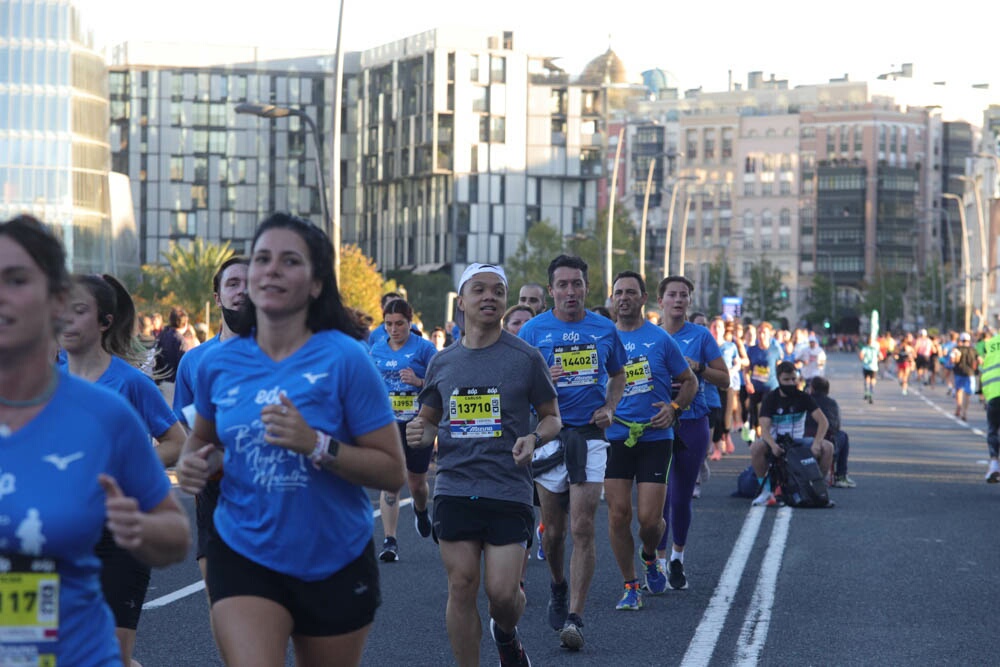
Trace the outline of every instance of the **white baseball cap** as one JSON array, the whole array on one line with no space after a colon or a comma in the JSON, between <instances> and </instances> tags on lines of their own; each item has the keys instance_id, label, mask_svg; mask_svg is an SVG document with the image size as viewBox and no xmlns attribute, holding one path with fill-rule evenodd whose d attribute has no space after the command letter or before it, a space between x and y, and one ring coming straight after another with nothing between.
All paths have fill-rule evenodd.
<instances>
[{"instance_id":1,"label":"white baseball cap","mask_svg":"<svg viewBox=\"0 0 1000 667\"><path fill-rule=\"evenodd\" d=\"M464 284L477 274L482 273L491 273L500 277L505 287L508 286L506 275L502 267L498 265L483 263L471 263L464 271L458 283L458 293L461 294Z\"/></svg>"}]
</instances>

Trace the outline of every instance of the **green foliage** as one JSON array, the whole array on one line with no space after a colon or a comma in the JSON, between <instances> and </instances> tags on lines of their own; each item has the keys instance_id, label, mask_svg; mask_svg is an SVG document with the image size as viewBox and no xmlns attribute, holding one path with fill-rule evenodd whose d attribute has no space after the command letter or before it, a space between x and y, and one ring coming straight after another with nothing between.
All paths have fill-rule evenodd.
<instances>
[{"instance_id":1,"label":"green foliage","mask_svg":"<svg viewBox=\"0 0 1000 667\"><path fill-rule=\"evenodd\" d=\"M738 295L738 287L733 277L733 272L725 258L724 254L720 251L714 262L708 268L708 284L703 286L697 286L695 296L701 295L705 298L696 298L700 308L707 314L711 316L722 312L722 306L721 297ZM724 284L721 296L719 289L720 283ZM650 291L656 286L649 286Z\"/></svg>"},{"instance_id":2,"label":"green foliage","mask_svg":"<svg viewBox=\"0 0 1000 667\"><path fill-rule=\"evenodd\" d=\"M428 333L436 326L444 326L448 294L455 289L451 277L450 271L424 274L417 274L401 271L395 271L386 274L400 285L396 291L405 292L406 298L414 310L415 316L424 326L424 331ZM508 297L508 305L514 302Z\"/></svg>"},{"instance_id":3,"label":"green foliage","mask_svg":"<svg viewBox=\"0 0 1000 667\"><path fill-rule=\"evenodd\" d=\"M898 326L903 317L903 295L907 286L907 277L903 274L884 271L878 266L871 282L865 285L863 305L863 312L869 312L873 309L879 310L882 330Z\"/></svg>"},{"instance_id":4,"label":"green foliage","mask_svg":"<svg viewBox=\"0 0 1000 667\"><path fill-rule=\"evenodd\" d=\"M219 245L208 242L201 238L196 238L186 247L173 241L162 257L166 265L145 265L141 267L141 281L133 290L133 297L139 310L155 310L165 314L165 310L174 306L179 306L186 310L192 322L205 322L205 304L209 303L210 318L214 316L212 280L219 267L234 253L228 242ZM208 322L210 330L214 330L212 323Z\"/></svg>"},{"instance_id":5,"label":"green foliage","mask_svg":"<svg viewBox=\"0 0 1000 667\"><path fill-rule=\"evenodd\" d=\"M745 311L754 315L756 320L768 320L777 319L788 306L788 300L781 297L782 286L782 275L780 270L767 259L762 259L751 266L750 283L748 290L744 297Z\"/></svg>"},{"instance_id":6,"label":"green foliage","mask_svg":"<svg viewBox=\"0 0 1000 667\"><path fill-rule=\"evenodd\" d=\"M381 297L385 292L398 291L394 280L384 280L373 260L365 255L358 246L351 244L341 246L340 265L340 281L339 288L342 300L346 306L357 309L371 317L376 324L382 321L380 302Z\"/></svg>"},{"instance_id":7,"label":"green foliage","mask_svg":"<svg viewBox=\"0 0 1000 667\"><path fill-rule=\"evenodd\" d=\"M535 282L542 285L548 285L547 268L552 259L563 252L564 242L558 230L548 221L540 221L530 227L521 242L515 254L507 258L504 268L512 292L516 292L523 285L530 282Z\"/></svg>"},{"instance_id":8,"label":"green foliage","mask_svg":"<svg viewBox=\"0 0 1000 667\"><path fill-rule=\"evenodd\" d=\"M803 317L815 327L825 319L833 317L833 295L831 282L828 275L824 273L815 273L812 278L811 292L808 301L811 310Z\"/></svg>"}]
</instances>

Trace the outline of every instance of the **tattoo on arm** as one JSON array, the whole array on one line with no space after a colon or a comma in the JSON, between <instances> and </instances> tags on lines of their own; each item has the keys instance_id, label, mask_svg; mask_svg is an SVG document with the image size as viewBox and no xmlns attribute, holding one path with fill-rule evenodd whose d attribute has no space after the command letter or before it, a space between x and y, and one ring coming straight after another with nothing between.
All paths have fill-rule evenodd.
<instances>
[{"instance_id":1,"label":"tattoo on arm","mask_svg":"<svg viewBox=\"0 0 1000 667\"><path fill-rule=\"evenodd\" d=\"M387 505L391 507L395 505L397 499L395 494L385 493L385 501Z\"/></svg>"}]
</instances>

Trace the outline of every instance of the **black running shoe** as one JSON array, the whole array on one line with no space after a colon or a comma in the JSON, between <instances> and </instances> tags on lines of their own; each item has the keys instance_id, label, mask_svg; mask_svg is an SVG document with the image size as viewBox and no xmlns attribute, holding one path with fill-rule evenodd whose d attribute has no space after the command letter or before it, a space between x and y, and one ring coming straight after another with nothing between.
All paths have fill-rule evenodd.
<instances>
[{"instance_id":1,"label":"black running shoe","mask_svg":"<svg viewBox=\"0 0 1000 667\"><path fill-rule=\"evenodd\" d=\"M581 630L584 625L581 618L576 614L569 614L560 633L561 646L572 651L579 651L584 645L584 638Z\"/></svg>"},{"instance_id":2,"label":"black running shoe","mask_svg":"<svg viewBox=\"0 0 1000 667\"><path fill-rule=\"evenodd\" d=\"M550 583L551 589L550 599L548 605L548 620L551 627L558 632L563 630L568 614L568 583L565 581L560 584Z\"/></svg>"},{"instance_id":3,"label":"black running shoe","mask_svg":"<svg viewBox=\"0 0 1000 667\"><path fill-rule=\"evenodd\" d=\"M382 550L378 557L380 561L388 563L397 561L399 558L397 540L393 537L388 537L384 539Z\"/></svg>"},{"instance_id":4,"label":"black running shoe","mask_svg":"<svg viewBox=\"0 0 1000 667\"><path fill-rule=\"evenodd\" d=\"M422 511L414 509L415 517L415 527L420 537L425 538L430 537L432 530L432 525L428 509L426 508Z\"/></svg>"},{"instance_id":5,"label":"black running shoe","mask_svg":"<svg viewBox=\"0 0 1000 667\"><path fill-rule=\"evenodd\" d=\"M679 560L675 559L669 562L668 569L668 581L671 588L675 590L682 590L687 588L687 580L684 571L683 563Z\"/></svg>"},{"instance_id":6,"label":"black running shoe","mask_svg":"<svg viewBox=\"0 0 1000 667\"><path fill-rule=\"evenodd\" d=\"M497 629L495 621L491 618L490 621L490 628L492 637L497 647L500 658L500 667L531 667L531 663L524 649L516 629L514 631L513 639L502 643L497 637Z\"/></svg>"}]
</instances>

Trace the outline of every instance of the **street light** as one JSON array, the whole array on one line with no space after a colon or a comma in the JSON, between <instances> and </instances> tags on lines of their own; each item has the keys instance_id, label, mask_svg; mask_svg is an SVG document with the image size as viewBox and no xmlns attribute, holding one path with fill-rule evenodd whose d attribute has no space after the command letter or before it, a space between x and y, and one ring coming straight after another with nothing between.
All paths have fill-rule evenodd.
<instances>
[{"instance_id":1,"label":"street light","mask_svg":"<svg viewBox=\"0 0 1000 667\"><path fill-rule=\"evenodd\" d=\"M639 249L639 274L645 279L646 238L648 208L654 170L656 162L656 158L652 158L649 165L645 188L642 214L640 230Z\"/></svg>"},{"instance_id":2,"label":"street light","mask_svg":"<svg viewBox=\"0 0 1000 667\"><path fill-rule=\"evenodd\" d=\"M962 254L962 263L964 290L964 316L963 331L968 332L970 328L971 312L971 292L969 264L970 251L964 203L962 198L957 195L945 192L941 196L946 199L951 199L955 200L958 208L961 228L961 234L963 239Z\"/></svg>"},{"instance_id":3,"label":"street light","mask_svg":"<svg viewBox=\"0 0 1000 667\"><path fill-rule=\"evenodd\" d=\"M829 279L830 283L831 313L830 319L833 326L836 326L836 292L833 255L828 251L816 251L816 256L826 256L829 261Z\"/></svg>"},{"instance_id":4,"label":"street light","mask_svg":"<svg viewBox=\"0 0 1000 667\"><path fill-rule=\"evenodd\" d=\"M689 181L696 180L696 177L692 175L680 175L675 180L672 186L672 190L668 213L663 270L664 278L670 275L669 267L670 249L670 245L678 187L681 181ZM681 267L681 272L683 271L683 267Z\"/></svg>"},{"instance_id":5,"label":"street light","mask_svg":"<svg viewBox=\"0 0 1000 667\"><path fill-rule=\"evenodd\" d=\"M978 186L978 179L974 179L961 175L952 175L955 179L963 182L967 189L971 188L973 192L975 201L979 231L980 257L983 274L981 284L981 318L980 327L985 326L988 321L987 313L988 307L988 289L986 272L987 262L987 242L985 224L982 208L982 202L980 190Z\"/></svg>"},{"instance_id":6,"label":"street light","mask_svg":"<svg viewBox=\"0 0 1000 667\"><path fill-rule=\"evenodd\" d=\"M282 107L270 104L248 103L240 103L235 108L235 113L251 115L272 120L292 116L301 118L311 130L317 156L315 165L317 174L325 231L333 242L335 236L339 240L339 220L335 221L331 218L327 201L322 149L319 130L316 124L310 116L300 109ZM333 243L335 277L339 287L340 281L340 252L339 243Z\"/></svg>"}]
</instances>

